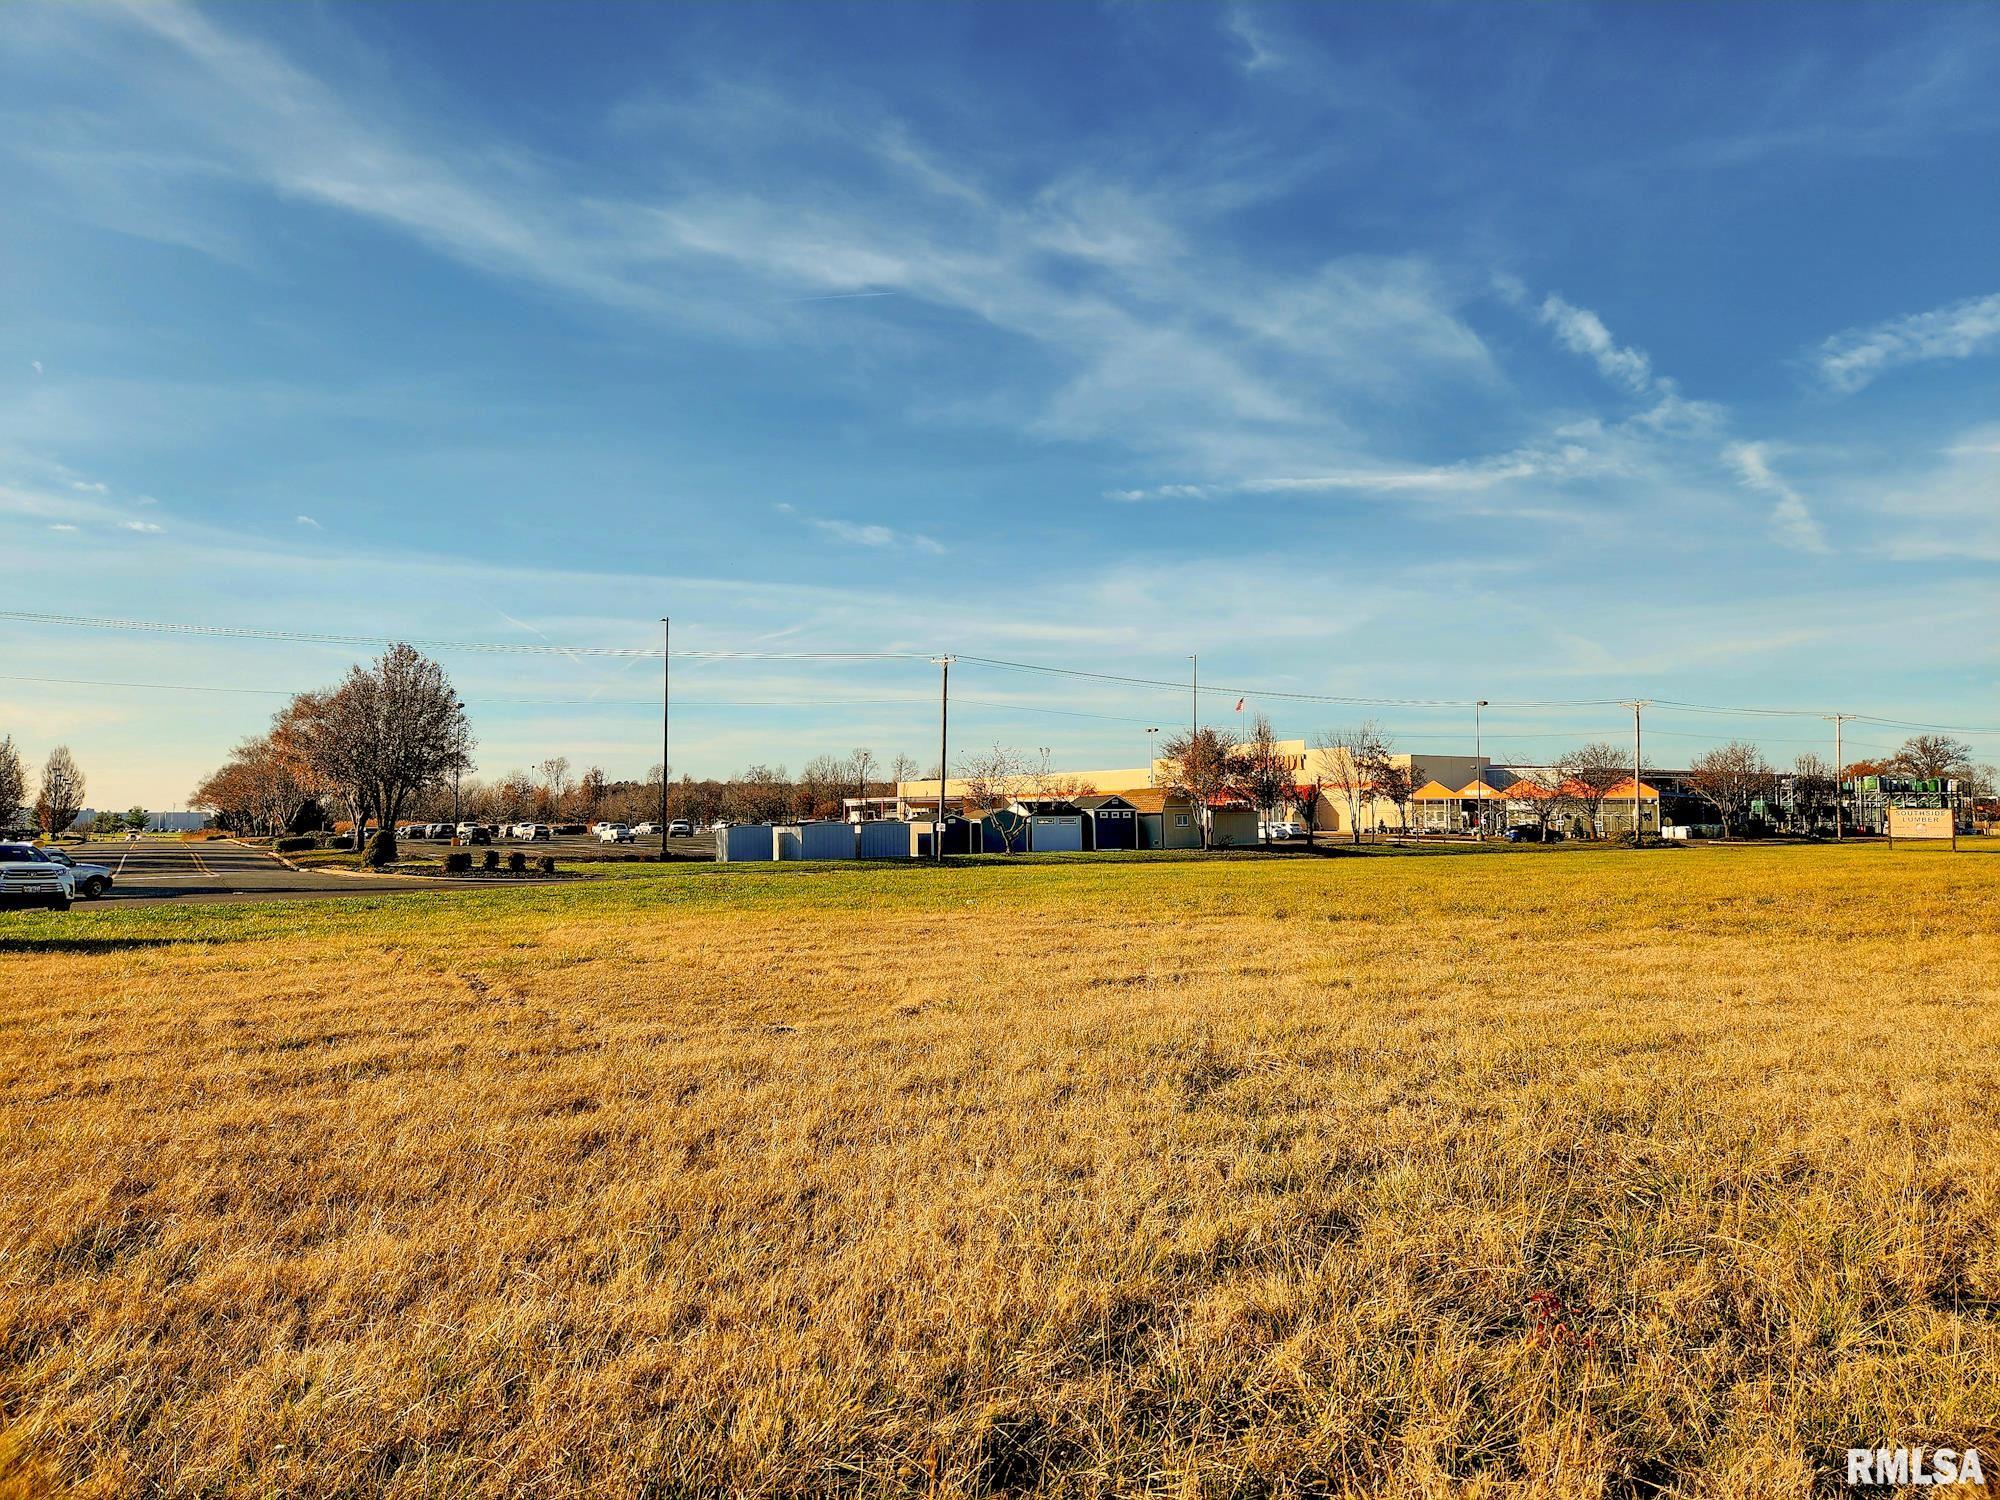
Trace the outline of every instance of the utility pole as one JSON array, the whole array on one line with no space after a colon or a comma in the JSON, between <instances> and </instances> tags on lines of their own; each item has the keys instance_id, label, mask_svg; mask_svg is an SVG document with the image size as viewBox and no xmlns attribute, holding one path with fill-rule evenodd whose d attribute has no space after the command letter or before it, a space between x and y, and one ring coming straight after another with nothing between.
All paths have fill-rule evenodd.
<instances>
[{"instance_id":1,"label":"utility pole","mask_svg":"<svg viewBox=\"0 0 2000 1500\"><path fill-rule=\"evenodd\" d=\"M662 614L660 618L660 864L666 864L666 789L674 783L674 762L667 757L674 727L674 623Z\"/></svg>"},{"instance_id":2,"label":"utility pole","mask_svg":"<svg viewBox=\"0 0 2000 1500\"><path fill-rule=\"evenodd\" d=\"M1489 705L1488 700L1476 700L1474 704L1475 714L1475 748L1474 767L1478 790L1476 794L1477 810L1477 839L1482 842L1485 836L1484 807L1486 783L1481 745L1481 710Z\"/></svg>"},{"instance_id":3,"label":"utility pole","mask_svg":"<svg viewBox=\"0 0 2000 1500\"><path fill-rule=\"evenodd\" d=\"M1148 784L1151 788L1156 785L1156 737L1160 731L1157 727L1148 727L1145 732L1148 736Z\"/></svg>"},{"instance_id":4,"label":"utility pole","mask_svg":"<svg viewBox=\"0 0 2000 1500\"><path fill-rule=\"evenodd\" d=\"M1639 849L1643 843L1643 833L1641 791L1642 753L1641 728L1641 710L1652 701L1635 699L1627 701L1623 706L1631 708L1634 716L1634 733L1633 790L1634 848Z\"/></svg>"},{"instance_id":5,"label":"utility pole","mask_svg":"<svg viewBox=\"0 0 2000 1500\"><path fill-rule=\"evenodd\" d=\"M1192 668L1191 727L1193 734L1199 735L1199 697L1198 656L1191 653L1190 658Z\"/></svg>"},{"instance_id":6,"label":"utility pole","mask_svg":"<svg viewBox=\"0 0 2000 1500\"><path fill-rule=\"evenodd\" d=\"M940 734L940 764L938 776L938 799L933 834L934 862L941 867L944 855L943 844L945 835L946 797L948 770L948 731L949 667L953 659L949 654L939 657L941 668Z\"/></svg>"},{"instance_id":7,"label":"utility pole","mask_svg":"<svg viewBox=\"0 0 2000 1500\"><path fill-rule=\"evenodd\" d=\"M1844 765L1842 741L1842 729L1845 721L1858 716L1850 714L1836 713L1822 716L1833 723L1835 736L1834 791L1836 834L1836 841L1844 840Z\"/></svg>"}]
</instances>

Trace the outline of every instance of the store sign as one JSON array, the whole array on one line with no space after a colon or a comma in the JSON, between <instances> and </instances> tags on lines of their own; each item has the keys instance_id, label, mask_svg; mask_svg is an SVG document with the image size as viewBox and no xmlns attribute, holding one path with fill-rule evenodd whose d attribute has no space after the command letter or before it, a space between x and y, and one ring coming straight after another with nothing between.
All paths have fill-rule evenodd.
<instances>
[{"instance_id":1,"label":"store sign","mask_svg":"<svg viewBox=\"0 0 2000 1500\"><path fill-rule=\"evenodd\" d=\"M1892 807L1888 808L1888 834L1893 839L1953 839L1955 832L1955 813L1949 809Z\"/></svg>"}]
</instances>

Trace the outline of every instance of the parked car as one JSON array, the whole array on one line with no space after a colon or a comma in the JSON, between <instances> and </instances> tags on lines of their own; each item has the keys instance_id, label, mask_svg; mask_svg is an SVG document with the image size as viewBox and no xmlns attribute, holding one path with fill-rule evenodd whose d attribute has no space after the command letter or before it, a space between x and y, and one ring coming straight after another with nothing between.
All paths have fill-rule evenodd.
<instances>
[{"instance_id":1,"label":"parked car","mask_svg":"<svg viewBox=\"0 0 2000 1500\"><path fill-rule=\"evenodd\" d=\"M646 821L632 826L632 831L635 835L644 836L658 835L661 826L656 822Z\"/></svg>"},{"instance_id":2,"label":"parked car","mask_svg":"<svg viewBox=\"0 0 2000 1500\"><path fill-rule=\"evenodd\" d=\"M471 844L490 843L492 835L490 830L484 825L472 822L459 822L453 830L453 835L462 841Z\"/></svg>"},{"instance_id":3,"label":"parked car","mask_svg":"<svg viewBox=\"0 0 2000 1500\"><path fill-rule=\"evenodd\" d=\"M616 823L602 823L597 826L597 836L600 842L611 843L631 842L634 837L633 831L624 824Z\"/></svg>"},{"instance_id":4,"label":"parked car","mask_svg":"<svg viewBox=\"0 0 2000 1500\"><path fill-rule=\"evenodd\" d=\"M61 911L67 911L74 897L74 887L69 867L51 858L47 851L25 843L0 844L0 904L38 905Z\"/></svg>"},{"instance_id":5,"label":"parked car","mask_svg":"<svg viewBox=\"0 0 2000 1500\"><path fill-rule=\"evenodd\" d=\"M694 834L691 823L685 820L674 820L668 824L666 832L669 837L690 837Z\"/></svg>"},{"instance_id":6,"label":"parked car","mask_svg":"<svg viewBox=\"0 0 2000 1500\"><path fill-rule=\"evenodd\" d=\"M87 899L100 899L113 885L113 872L109 867L76 861L65 851L51 848L41 851L48 858L69 871L74 895Z\"/></svg>"}]
</instances>

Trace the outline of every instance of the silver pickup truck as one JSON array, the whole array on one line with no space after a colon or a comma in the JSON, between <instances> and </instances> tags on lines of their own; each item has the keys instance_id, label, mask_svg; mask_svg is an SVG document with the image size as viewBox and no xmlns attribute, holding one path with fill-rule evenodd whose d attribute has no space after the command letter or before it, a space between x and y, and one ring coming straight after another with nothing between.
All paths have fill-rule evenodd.
<instances>
[{"instance_id":1,"label":"silver pickup truck","mask_svg":"<svg viewBox=\"0 0 2000 1500\"><path fill-rule=\"evenodd\" d=\"M25 843L0 843L0 905L42 906L57 910L67 911L74 896L73 876L66 865L51 858L45 851Z\"/></svg>"}]
</instances>

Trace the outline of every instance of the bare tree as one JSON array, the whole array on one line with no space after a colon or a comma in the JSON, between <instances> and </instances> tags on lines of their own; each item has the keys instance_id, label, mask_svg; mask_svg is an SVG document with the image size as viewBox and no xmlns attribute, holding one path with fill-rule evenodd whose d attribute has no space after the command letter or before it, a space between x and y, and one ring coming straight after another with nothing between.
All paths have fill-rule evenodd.
<instances>
[{"instance_id":1,"label":"bare tree","mask_svg":"<svg viewBox=\"0 0 2000 1500\"><path fill-rule=\"evenodd\" d=\"M1836 792L1836 780L1830 763L1813 752L1803 752L1795 758L1792 774L1793 810L1802 831L1810 832L1819 825L1823 814L1830 818Z\"/></svg>"},{"instance_id":2,"label":"bare tree","mask_svg":"<svg viewBox=\"0 0 2000 1500\"><path fill-rule=\"evenodd\" d=\"M1348 810L1352 841L1358 845L1361 840L1361 820L1375 793L1375 779L1388 756L1387 741L1375 721L1368 721L1358 726L1322 733L1315 737L1314 747L1333 762L1332 787Z\"/></svg>"},{"instance_id":3,"label":"bare tree","mask_svg":"<svg viewBox=\"0 0 2000 1500\"><path fill-rule=\"evenodd\" d=\"M733 821L741 823L773 823L782 821L788 813L793 795L792 783L784 767L769 768L760 764L751 766L724 787L721 802L726 815Z\"/></svg>"},{"instance_id":4,"label":"bare tree","mask_svg":"<svg viewBox=\"0 0 2000 1500\"><path fill-rule=\"evenodd\" d=\"M1747 817L1752 800L1769 792L1776 778L1756 745L1734 740L1695 759L1690 765L1689 784L1695 792L1717 809L1726 836Z\"/></svg>"},{"instance_id":5,"label":"bare tree","mask_svg":"<svg viewBox=\"0 0 2000 1500\"><path fill-rule=\"evenodd\" d=\"M1258 811L1261 836L1278 809L1289 804L1296 785L1296 771L1283 753L1268 716L1260 712L1254 717L1250 736L1236 750L1240 768L1237 784Z\"/></svg>"},{"instance_id":6,"label":"bare tree","mask_svg":"<svg viewBox=\"0 0 2000 1500\"><path fill-rule=\"evenodd\" d=\"M379 832L368 846L369 861L383 864L396 858L395 821L412 795L446 781L469 764L473 740L462 704L439 665L400 642L367 667L355 666L339 687L329 693L302 694L281 714L272 735L310 780L335 788L353 810L358 839L370 814L378 818Z\"/></svg>"},{"instance_id":7,"label":"bare tree","mask_svg":"<svg viewBox=\"0 0 2000 1500\"><path fill-rule=\"evenodd\" d=\"M845 778L855 798L865 800L870 794L871 783L875 780L879 766L873 749L858 746L851 753L846 763Z\"/></svg>"},{"instance_id":8,"label":"bare tree","mask_svg":"<svg viewBox=\"0 0 2000 1500\"><path fill-rule=\"evenodd\" d=\"M544 759L535 767L539 786L535 802L538 815L551 820L560 816L573 788L567 757L558 755Z\"/></svg>"},{"instance_id":9,"label":"bare tree","mask_svg":"<svg viewBox=\"0 0 2000 1500\"><path fill-rule=\"evenodd\" d=\"M23 812L27 794L27 774L25 766L11 736L0 737L0 828L12 827Z\"/></svg>"},{"instance_id":10,"label":"bare tree","mask_svg":"<svg viewBox=\"0 0 2000 1500\"><path fill-rule=\"evenodd\" d=\"M889 780L897 786L917 779L921 769L914 759L906 754L899 753L892 760L888 774Z\"/></svg>"},{"instance_id":11,"label":"bare tree","mask_svg":"<svg viewBox=\"0 0 2000 1500\"><path fill-rule=\"evenodd\" d=\"M1215 729L1205 728L1177 733L1163 746L1160 773L1167 788L1188 798L1198 822L1204 851L1211 847L1211 810L1215 802L1232 790L1242 773L1242 765L1231 743Z\"/></svg>"},{"instance_id":12,"label":"bare tree","mask_svg":"<svg viewBox=\"0 0 2000 1500\"><path fill-rule=\"evenodd\" d=\"M82 809L85 792L85 779L67 745L59 745L52 750L43 768L35 811L39 827L50 836L65 832L76 820Z\"/></svg>"},{"instance_id":13,"label":"bare tree","mask_svg":"<svg viewBox=\"0 0 2000 1500\"><path fill-rule=\"evenodd\" d=\"M1593 742L1563 755L1556 765L1568 781L1574 784L1574 793L1582 807L1587 809L1593 838L1603 833L1603 804L1609 792L1631 776L1632 757L1630 752L1605 742Z\"/></svg>"},{"instance_id":14,"label":"bare tree","mask_svg":"<svg viewBox=\"0 0 2000 1500\"><path fill-rule=\"evenodd\" d=\"M1005 811L1022 792L1028 775L1019 754L996 743L988 753L975 756L962 770L961 779L965 789L965 803L968 816L982 818ZM1028 824L1025 818L995 817L990 825L1001 839L1007 853L1015 852L1017 842L1026 835Z\"/></svg>"}]
</instances>

